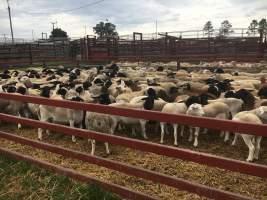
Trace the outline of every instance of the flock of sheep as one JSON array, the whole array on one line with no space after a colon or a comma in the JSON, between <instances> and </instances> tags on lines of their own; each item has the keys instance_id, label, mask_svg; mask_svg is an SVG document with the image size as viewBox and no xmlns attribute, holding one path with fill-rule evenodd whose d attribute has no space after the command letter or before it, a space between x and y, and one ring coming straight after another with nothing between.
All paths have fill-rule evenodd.
<instances>
[{"instance_id":1,"label":"flock of sheep","mask_svg":"<svg viewBox=\"0 0 267 200\"><path fill-rule=\"evenodd\" d=\"M15 70L5 70L0 75L0 92L15 93L22 95L31 95L60 100L68 100L89 103L97 103L117 107L158 111L166 113L179 114L184 114L202 117L208 117L260 124L267 122L267 86L264 72L255 74L240 72L225 73L223 63L219 63L211 69L204 69L196 71L182 70L175 71L162 67L120 67L115 64L104 66L99 66L87 69L57 67L38 70L19 71ZM35 119L46 122L58 123L80 128L84 128L105 133L114 134L116 129L122 129L126 126L130 126L134 136L140 127L143 139L148 139L146 132L146 120L121 116L117 116L50 106L0 99L0 110L4 113ZM240 134L249 149L248 162L259 158L260 144L262 137L238 133L234 133L235 136L232 145L236 144L237 139ZM198 145L199 127L189 127L189 140L196 148ZM170 132L166 123L160 122L155 124L155 130L161 133L160 143L164 143L165 132ZM172 124L174 140L174 145L178 145L178 129L181 136L184 136L185 126L178 128L178 124ZM220 132L225 142L229 141L231 133L227 132ZM43 130L38 128L38 139L42 140ZM91 139L92 149L91 153L95 154L95 141ZM110 153L108 143L105 143L107 153ZM209 130L205 129L201 133L205 136ZM72 135L72 141L76 143L76 138ZM224 65L238 65L233 62ZM18 124L19 130L22 125Z\"/></svg>"}]
</instances>

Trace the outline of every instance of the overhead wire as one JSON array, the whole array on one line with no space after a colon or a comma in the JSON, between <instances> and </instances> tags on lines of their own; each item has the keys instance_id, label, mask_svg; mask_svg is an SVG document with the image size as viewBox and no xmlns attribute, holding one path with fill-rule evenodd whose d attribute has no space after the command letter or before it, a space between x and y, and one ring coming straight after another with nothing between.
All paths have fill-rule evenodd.
<instances>
[{"instance_id":1,"label":"overhead wire","mask_svg":"<svg viewBox=\"0 0 267 200\"><path fill-rule=\"evenodd\" d=\"M75 8L63 10L56 11L50 12L34 12L22 11L19 12L24 13L32 15L44 15L59 14L69 12L71 12L82 9L95 5L99 4L105 1L106 0L99 0L94 2L88 3L86 4Z\"/></svg>"}]
</instances>

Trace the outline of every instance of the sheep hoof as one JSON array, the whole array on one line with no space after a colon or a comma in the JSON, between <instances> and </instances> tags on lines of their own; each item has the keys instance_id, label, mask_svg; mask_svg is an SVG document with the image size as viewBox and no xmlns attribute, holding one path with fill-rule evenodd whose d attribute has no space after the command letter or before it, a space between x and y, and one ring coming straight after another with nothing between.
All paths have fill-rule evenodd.
<instances>
[{"instance_id":1,"label":"sheep hoof","mask_svg":"<svg viewBox=\"0 0 267 200\"><path fill-rule=\"evenodd\" d=\"M178 144L176 143L173 144L176 146L178 146Z\"/></svg>"},{"instance_id":2,"label":"sheep hoof","mask_svg":"<svg viewBox=\"0 0 267 200\"><path fill-rule=\"evenodd\" d=\"M72 136L72 142L75 143L76 143L77 140L76 140L75 136Z\"/></svg>"},{"instance_id":3,"label":"sheep hoof","mask_svg":"<svg viewBox=\"0 0 267 200\"><path fill-rule=\"evenodd\" d=\"M196 147L199 145L194 143L193 146Z\"/></svg>"},{"instance_id":4,"label":"sheep hoof","mask_svg":"<svg viewBox=\"0 0 267 200\"><path fill-rule=\"evenodd\" d=\"M230 140L226 139L228 140L224 140L224 143L226 143Z\"/></svg>"},{"instance_id":5,"label":"sheep hoof","mask_svg":"<svg viewBox=\"0 0 267 200\"><path fill-rule=\"evenodd\" d=\"M165 142L161 141L159 142L162 144Z\"/></svg>"},{"instance_id":6,"label":"sheep hoof","mask_svg":"<svg viewBox=\"0 0 267 200\"><path fill-rule=\"evenodd\" d=\"M246 159L247 162L252 162L252 159L248 159L250 158Z\"/></svg>"},{"instance_id":7,"label":"sheep hoof","mask_svg":"<svg viewBox=\"0 0 267 200\"><path fill-rule=\"evenodd\" d=\"M19 131L22 127L21 124L18 124L18 129Z\"/></svg>"},{"instance_id":8,"label":"sheep hoof","mask_svg":"<svg viewBox=\"0 0 267 200\"><path fill-rule=\"evenodd\" d=\"M254 156L254 160L258 160L259 159L258 156Z\"/></svg>"}]
</instances>

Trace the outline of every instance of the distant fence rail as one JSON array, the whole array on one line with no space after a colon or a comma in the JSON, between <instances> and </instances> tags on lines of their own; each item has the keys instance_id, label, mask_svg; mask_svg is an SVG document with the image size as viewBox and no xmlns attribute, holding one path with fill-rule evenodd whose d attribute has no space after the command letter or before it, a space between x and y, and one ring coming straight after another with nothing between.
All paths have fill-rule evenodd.
<instances>
[{"instance_id":1,"label":"distant fence rail","mask_svg":"<svg viewBox=\"0 0 267 200\"><path fill-rule=\"evenodd\" d=\"M139 150L167 156L219 168L264 178L267 178L267 166L263 165L249 163L204 153L178 148L171 147L144 141L106 134L49 123L4 114L0 114L0 120L27 125L35 127L48 129L68 135L73 135L85 138L95 139L101 141L105 141L109 143ZM80 160L133 176L149 180L155 182L210 198L223 200L228 199L238 199L243 200L252 198L210 187L178 178L115 161L94 156L49 144L29 139L12 134L0 131L0 138L6 139L11 141L61 155L66 157ZM134 110L122 108L116 108L109 106L91 104L87 104L76 102L55 100L38 97L17 95L13 94L0 93L0 98L33 103L88 111L116 115L153 120L186 125L203 127L222 130L256 135L267 136L266 131L267 125L260 125L243 123L232 121L207 118L202 118L191 116L167 114L159 112ZM85 182L93 182L126 198L133 199L156 199L156 198L116 185L85 176L75 171L67 169L26 156L11 151L7 149L0 148L0 153L8 155L40 166Z\"/></svg>"},{"instance_id":2,"label":"distant fence rail","mask_svg":"<svg viewBox=\"0 0 267 200\"><path fill-rule=\"evenodd\" d=\"M267 59L267 49L266 36L261 36L257 33L253 34L248 34L245 29L240 28L227 35L222 35L218 36L218 29L211 35L204 34L203 30L170 32L154 34L133 33L133 35L121 36L117 38L109 38L99 39L94 36L89 36L75 40L57 39L41 40L37 42L30 42L24 43L19 42L14 44L0 42L0 65L4 66L13 65L19 65L32 64L38 62L63 61L72 62L76 62L78 57L81 57L81 61L86 62L99 62L122 61L176 61L181 62L204 61L214 61L221 60L230 61L234 60L238 61L255 62Z\"/></svg>"}]
</instances>

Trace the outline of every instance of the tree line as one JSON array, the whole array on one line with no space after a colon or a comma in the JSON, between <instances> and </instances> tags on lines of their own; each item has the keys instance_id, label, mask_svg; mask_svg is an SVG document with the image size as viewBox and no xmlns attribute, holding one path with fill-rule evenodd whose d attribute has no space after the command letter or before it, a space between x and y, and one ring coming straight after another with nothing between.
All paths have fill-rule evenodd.
<instances>
[{"instance_id":1,"label":"tree line","mask_svg":"<svg viewBox=\"0 0 267 200\"><path fill-rule=\"evenodd\" d=\"M267 22L265 18L262 18L259 22L255 19L252 20L248 28L246 34L248 34L250 36L254 36L258 33L259 33L261 37L266 37L267 33ZM220 28L219 29L218 37L226 37L230 35L232 33L234 33L233 27L231 23L227 20L224 20L221 24ZM208 37L212 37L213 36L215 31L214 29L211 21L207 21L209 22L206 22L203 28L204 34L208 36Z\"/></svg>"},{"instance_id":2,"label":"tree line","mask_svg":"<svg viewBox=\"0 0 267 200\"><path fill-rule=\"evenodd\" d=\"M111 38L118 37L118 33L116 30L116 25L110 22L105 22L101 21L94 27L93 28L94 32L98 37L100 39L107 38ZM251 36L255 36L258 32L259 33L261 37L266 37L267 33L267 22L265 18L262 18L259 22L255 19L252 20L248 28L246 33ZM230 35L230 34L235 32L232 25L228 20L224 20L221 24L220 28L219 29L218 37L226 37ZM211 21L207 21L209 22L206 22L203 28L204 34L208 37L213 37L215 33L215 29L214 29ZM67 33L61 29L59 28L55 28L51 33L50 38L63 37L68 37Z\"/></svg>"}]
</instances>

